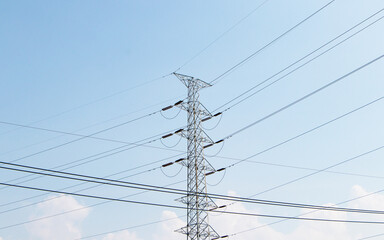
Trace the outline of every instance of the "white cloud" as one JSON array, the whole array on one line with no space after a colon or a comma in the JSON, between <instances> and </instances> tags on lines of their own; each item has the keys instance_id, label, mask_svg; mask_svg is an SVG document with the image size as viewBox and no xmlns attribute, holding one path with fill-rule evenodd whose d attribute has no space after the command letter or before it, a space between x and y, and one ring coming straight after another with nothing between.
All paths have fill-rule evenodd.
<instances>
[{"instance_id":1,"label":"white cloud","mask_svg":"<svg viewBox=\"0 0 384 240\"><path fill-rule=\"evenodd\" d=\"M325 239L330 240L350 240L354 238L349 234L347 226L349 226L345 223L318 222L312 221L301 221L300 224L292 233L288 234L287 239L292 240L306 240L310 235L312 240L321 240ZM328 219L334 219L347 220L347 214L343 212L327 211L317 211L310 213L301 217L311 218ZM328 204L325 206L335 206L332 204ZM305 213L304 211L301 213Z\"/></svg>"},{"instance_id":2,"label":"white cloud","mask_svg":"<svg viewBox=\"0 0 384 240\"><path fill-rule=\"evenodd\" d=\"M126 230L122 231L119 231L121 232L107 234L106 236L101 239L103 240L140 240L136 235L135 233L132 233Z\"/></svg>"},{"instance_id":3,"label":"white cloud","mask_svg":"<svg viewBox=\"0 0 384 240\"><path fill-rule=\"evenodd\" d=\"M380 194L371 194L368 192L362 187L358 185L354 185L352 189L352 193L355 198L362 197L352 202L352 206L355 208L374 209L384 209L384 195Z\"/></svg>"},{"instance_id":4,"label":"white cloud","mask_svg":"<svg viewBox=\"0 0 384 240\"><path fill-rule=\"evenodd\" d=\"M30 220L41 218L77 209L84 208L84 209L61 215L37 221L27 225L27 230L32 238L35 238L41 240L53 240L51 239L59 240L76 239L81 237L80 223L88 216L90 209L82 205L78 202L73 197L65 195L60 195L58 196L54 196L48 197L49 201L43 202L37 205L35 211L30 218Z\"/></svg>"},{"instance_id":5,"label":"white cloud","mask_svg":"<svg viewBox=\"0 0 384 240\"><path fill-rule=\"evenodd\" d=\"M176 213L175 213L171 211L163 211L162 216L162 220L173 219L163 222L158 230L154 235L153 233L153 239L156 240L178 240L182 238L182 236L180 233L176 233L175 230L185 226L186 224L184 221L177 217Z\"/></svg>"}]
</instances>

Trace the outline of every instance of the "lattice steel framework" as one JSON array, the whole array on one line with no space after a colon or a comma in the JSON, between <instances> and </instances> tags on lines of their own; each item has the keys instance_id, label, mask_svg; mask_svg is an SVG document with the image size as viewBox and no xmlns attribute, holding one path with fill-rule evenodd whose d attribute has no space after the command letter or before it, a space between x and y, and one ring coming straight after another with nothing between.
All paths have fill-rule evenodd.
<instances>
[{"instance_id":1,"label":"lattice steel framework","mask_svg":"<svg viewBox=\"0 0 384 240\"><path fill-rule=\"evenodd\" d=\"M205 117L212 117L209 111L206 110L199 101L199 90L203 88L211 86L211 85L199 79L193 77L175 73L175 75L188 89L188 100L179 106L188 112L188 128L180 134L187 139L187 156L186 161L182 163L187 169L187 195L179 200L187 205L187 226L176 231L186 234L188 240L202 240L219 238L219 236L208 223L208 214L207 210L213 208L217 207L213 201L207 196L206 172L210 172L215 170L206 160L203 153L204 145L214 143L201 128L201 120Z\"/></svg>"}]
</instances>

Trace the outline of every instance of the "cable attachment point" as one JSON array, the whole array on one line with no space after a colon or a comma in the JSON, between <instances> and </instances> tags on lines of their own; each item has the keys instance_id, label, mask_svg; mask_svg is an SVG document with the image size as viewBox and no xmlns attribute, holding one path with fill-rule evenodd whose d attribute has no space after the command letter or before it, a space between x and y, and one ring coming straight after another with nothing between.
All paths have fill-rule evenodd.
<instances>
[{"instance_id":1,"label":"cable attachment point","mask_svg":"<svg viewBox=\"0 0 384 240\"><path fill-rule=\"evenodd\" d=\"M177 102L172 106L177 106L181 104L182 102L183 104L183 100L181 100Z\"/></svg>"},{"instance_id":2,"label":"cable attachment point","mask_svg":"<svg viewBox=\"0 0 384 240\"><path fill-rule=\"evenodd\" d=\"M181 158L177 160L176 159L175 163L178 163L185 160L185 158Z\"/></svg>"},{"instance_id":3,"label":"cable attachment point","mask_svg":"<svg viewBox=\"0 0 384 240\"><path fill-rule=\"evenodd\" d=\"M216 144L220 143L224 141L224 139L222 139L215 142L215 144Z\"/></svg>"},{"instance_id":4,"label":"cable attachment point","mask_svg":"<svg viewBox=\"0 0 384 240\"><path fill-rule=\"evenodd\" d=\"M174 134L178 134L182 132L183 130L184 132L184 129L180 129L176 131L175 130Z\"/></svg>"},{"instance_id":5,"label":"cable attachment point","mask_svg":"<svg viewBox=\"0 0 384 240\"><path fill-rule=\"evenodd\" d=\"M225 238L229 238L229 235L225 235L217 237L210 239L213 240Z\"/></svg>"}]
</instances>

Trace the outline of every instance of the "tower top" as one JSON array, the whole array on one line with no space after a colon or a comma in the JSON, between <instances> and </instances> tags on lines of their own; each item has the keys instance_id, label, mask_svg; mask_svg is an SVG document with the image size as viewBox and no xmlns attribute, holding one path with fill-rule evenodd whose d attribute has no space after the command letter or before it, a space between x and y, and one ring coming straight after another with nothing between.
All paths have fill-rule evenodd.
<instances>
[{"instance_id":1,"label":"tower top","mask_svg":"<svg viewBox=\"0 0 384 240\"><path fill-rule=\"evenodd\" d=\"M181 74L177 73L172 73L188 88L192 85L197 86L199 90L200 89L212 86L212 85L197 78L195 78L191 76Z\"/></svg>"}]
</instances>

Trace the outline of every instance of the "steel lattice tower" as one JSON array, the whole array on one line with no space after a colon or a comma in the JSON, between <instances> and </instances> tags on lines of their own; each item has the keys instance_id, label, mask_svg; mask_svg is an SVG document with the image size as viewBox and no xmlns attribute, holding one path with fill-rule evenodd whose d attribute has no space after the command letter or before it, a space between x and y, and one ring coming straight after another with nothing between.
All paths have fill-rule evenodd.
<instances>
[{"instance_id":1,"label":"steel lattice tower","mask_svg":"<svg viewBox=\"0 0 384 240\"><path fill-rule=\"evenodd\" d=\"M215 170L206 160L203 153L204 146L214 143L205 133L201 127L201 120L205 117L212 117L211 113L205 109L199 101L199 90L203 88L211 86L211 85L199 79L184 75L175 73L175 75L188 89L188 100L179 106L188 112L188 128L180 134L187 139L187 157L183 164L187 169L187 195L178 200L187 205L187 226L176 231L186 234L188 240L202 240L219 238L219 236L208 223L208 210L217 207L215 203L207 196L206 172L210 172Z\"/></svg>"}]
</instances>

